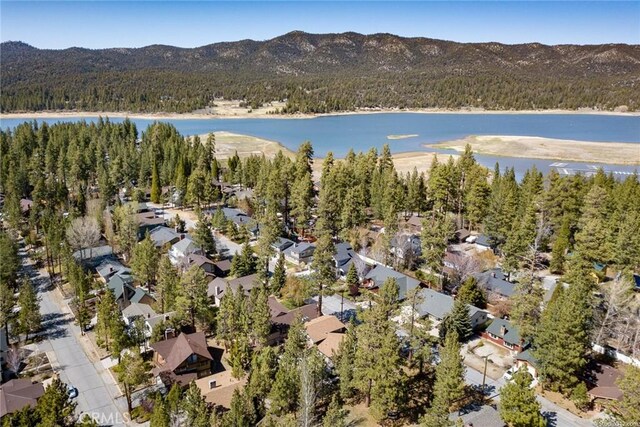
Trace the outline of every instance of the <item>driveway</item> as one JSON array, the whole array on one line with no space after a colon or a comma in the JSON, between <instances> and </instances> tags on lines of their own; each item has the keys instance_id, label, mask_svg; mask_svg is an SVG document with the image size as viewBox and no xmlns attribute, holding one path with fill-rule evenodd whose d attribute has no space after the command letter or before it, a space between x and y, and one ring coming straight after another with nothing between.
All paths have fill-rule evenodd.
<instances>
[{"instance_id":1,"label":"driveway","mask_svg":"<svg viewBox=\"0 0 640 427\"><path fill-rule=\"evenodd\" d=\"M537 395L537 399L540 403L543 414L548 421L549 427L586 427L595 425L591 421L580 418L566 410L556 405L542 396ZM487 376L485 380L485 384L490 397L498 403L500 399L499 390L506 383L502 377L496 380L491 379ZM465 370L465 379L468 384L481 387L483 379L483 373L467 366Z\"/></svg>"},{"instance_id":2,"label":"driveway","mask_svg":"<svg viewBox=\"0 0 640 427\"><path fill-rule=\"evenodd\" d=\"M20 252L23 264L23 273L31 278L38 292L45 339L38 343L38 349L48 355L53 369L59 374L61 381L76 387L79 393L75 400L77 404L76 412L80 416L90 416L100 425L127 426L126 402L109 372L103 368L99 359L92 352L88 338L81 336L80 328L75 324L69 308L58 289L48 290L49 280L47 272L36 270L23 248ZM87 350L92 357L87 357Z\"/></svg>"}]
</instances>

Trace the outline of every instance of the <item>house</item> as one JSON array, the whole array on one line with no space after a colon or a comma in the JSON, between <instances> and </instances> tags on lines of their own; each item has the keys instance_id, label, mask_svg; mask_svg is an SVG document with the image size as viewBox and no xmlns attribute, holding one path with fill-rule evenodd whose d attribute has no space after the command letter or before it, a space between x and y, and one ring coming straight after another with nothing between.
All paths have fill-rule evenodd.
<instances>
[{"instance_id":1,"label":"house","mask_svg":"<svg viewBox=\"0 0 640 427\"><path fill-rule=\"evenodd\" d=\"M137 213L136 216L138 223L138 239L140 240L144 238L146 233L151 231L159 226L164 226L166 223L165 218L156 216L155 212L145 208L144 212Z\"/></svg>"},{"instance_id":2,"label":"house","mask_svg":"<svg viewBox=\"0 0 640 427\"><path fill-rule=\"evenodd\" d=\"M150 305L139 303L132 303L125 307L122 311L123 320L128 327L131 327L137 319L142 319L144 326L144 333L146 338L150 338L154 327L163 321L169 320L174 313L172 312L161 314L156 313Z\"/></svg>"},{"instance_id":3,"label":"house","mask_svg":"<svg viewBox=\"0 0 640 427\"><path fill-rule=\"evenodd\" d=\"M209 259L205 256L198 254L193 253L186 256L186 261L189 268L195 265L201 268L207 275L214 276L215 274L214 262Z\"/></svg>"},{"instance_id":4,"label":"house","mask_svg":"<svg viewBox=\"0 0 640 427\"><path fill-rule=\"evenodd\" d=\"M113 248L107 244L102 246L82 249L74 252L72 255L75 260L90 268L94 268L99 265L103 262L107 260L111 260L115 259L113 252Z\"/></svg>"},{"instance_id":5,"label":"house","mask_svg":"<svg viewBox=\"0 0 640 427\"><path fill-rule=\"evenodd\" d=\"M317 344L317 348L323 355L327 359L332 360L333 358L338 352L340 345L346 336L344 333L336 333L332 332L327 334L324 340Z\"/></svg>"},{"instance_id":6,"label":"house","mask_svg":"<svg viewBox=\"0 0 640 427\"><path fill-rule=\"evenodd\" d=\"M603 407L604 401L620 401L623 397L623 393L617 384L619 379L622 377L622 373L617 369L608 365L592 363L587 371L587 381L591 388L587 392L591 401L597 408Z\"/></svg>"},{"instance_id":7,"label":"house","mask_svg":"<svg viewBox=\"0 0 640 427\"><path fill-rule=\"evenodd\" d=\"M230 274L231 270L231 260L227 259L223 259L225 260L221 260L214 262L214 275L217 277L225 277Z\"/></svg>"},{"instance_id":8,"label":"house","mask_svg":"<svg viewBox=\"0 0 640 427\"><path fill-rule=\"evenodd\" d=\"M538 378L539 368L539 364L537 359L533 355L530 348L521 352L516 355L515 360L515 368L518 369L525 367L532 376L534 380Z\"/></svg>"},{"instance_id":9,"label":"house","mask_svg":"<svg viewBox=\"0 0 640 427\"><path fill-rule=\"evenodd\" d=\"M341 333L345 331L346 327L344 323L343 323L334 316L328 315L323 315L305 323L305 329L309 338L313 344L318 344L325 340L330 333Z\"/></svg>"},{"instance_id":10,"label":"house","mask_svg":"<svg viewBox=\"0 0 640 427\"><path fill-rule=\"evenodd\" d=\"M494 318L491 323L484 332L482 332L481 336L489 341L507 349L513 352L519 353L523 351L528 345L520 335L518 328L506 320L498 318Z\"/></svg>"},{"instance_id":11,"label":"house","mask_svg":"<svg viewBox=\"0 0 640 427\"><path fill-rule=\"evenodd\" d=\"M246 376L240 379L233 378L230 370L224 370L196 380L195 383L207 403L215 407L222 407L226 409L230 408L233 394L235 390L241 390L246 385L247 381Z\"/></svg>"},{"instance_id":12,"label":"house","mask_svg":"<svg viewBox=\"0 0 640 427\"><path fill-rule=\"evenodd\" d=\"M171 247L168 254L171 261L173 265L178 265L182 263L185 258L191 254L195 254L204 255L204 251L191 239L187 237L174 244Z\"/></svg>"},{"instance_id":13,"label":"house","mask_svg":"<svg viewBox=\"0 0 640 427\"><path fill-rule=\"evenodd\" d=\"M280 237L270 246L278 253L282 253L287 249L295 244L293 241L285 238Z\"/></svg>"},{"instance_id":14,"label":"house","mask_svg":"<svg viewBox=\"0 0 640 427\"><path fill-rule=\"evenodd\" d=\"M277 301L275 297L271 296L268 300L271 316L272 329L267 341L271 345L282 343L287 336L289 328L295 319L299 317L303 322L307 322L318 317L318 307L316 303L307 304L297 308L290 310Z\"/></svg>"},{"instance_id":15,"label":"house","mask_svg":"<svg viewBox=\"0 0 640 427\"><path fill-rule=\"evenodd\" d=\"M464 229L459 229L454 232L454 241L460 243L465 242L467 238L469 238L471 234L468 230Z\"/></svg>"},{"instance_id":16,"label":"house","mask_svg":"<svg viewBox=\"0 0 640 427\"><path fill-rule=\"evenodd\" d=\"M296 265L307 264L307 265L311 263L314 251L315 251L315 245L307 242L300 243L296 243L285 250L284 255L286 260Z\"/></svg>"},{"instance_id":17,"label":"house","mask_svg":"<svg viewBox=\"0 0 640 427\"><path fill-rule=\"evenodd\" d=\"M204 332L199 332L190 334L183 333L174 338L157 342L150 345L154 352L153 360L155 365L152 371L153 375L160 381L166 385L176 382L183 386L187 385L193 380L204 377L211 374L211 370L213 358L207 344Z\"/></svg>"},{"instance_id":18,"label":"house","mask_svg":"<svg viewBox=\"0 0 640 427\"><path fill-rule=\"evenodd\" d=\"M407 219L403 214L399 214L404 228L408 230L413 233L420 233L422 230L422 223L424 218L417 215L413 214Z\"/></svg>"},{"instance_id":19,"label":"house","mask_svg":"<svg viewBox=\"0 0 640 427\"><path fill-rule=\"evenodd\" d=\"M484 427L502 427L506 425L503 420L502 420L498 410L493 406L489 405L482 405L472 404L449 415L449 419L456 425ZM459 421L459 425L455 423Z\"/></svg>"},{"instance_id":20,"label":"house","mask_svg":"<svg viewBox=\"0 0 640 427\"><path fill-rule=\"evenodd\" d=\"M332 315L345 322L355 317L357 312L357 306L349 300L337 294L332 295L327 295L323 296L321 310L323 315ZM314 296L306 302L312 304L318 304L319 296Z\"/></svg>"},{"instance_id":21,"label":"house","mask_svg":"<svg viewBox=\"0 0 640 427\"><path fill-rule=\"evenodd\" d=\"M390 252L395 255L400 259L403 259L411 257L416 258L422 255L420 236L409 234L401 234L403 235L398 235L392 238L390 242Z\"/></svg>"},{"instance_id":22,"label":"house","mask_svg":"<svg viewBox=\"0 0 640 427\"><path fill-rule=\"evenodd\" d=\"M28 379L13 379L0 385L0 418L19 411L26 407L35 407L39 398L44 394L44 388L42 383L38 382L33 382Z\"/></svg>"},{"instance_id":23,"label":"house","mask_svg":"<svg viewBox=\"0 0 640 427\"><path fill-rule=\"evenodd\" d=\"M480 252L491 249L489 238L485 235L481 234L482 235L473 236L473 235L468 237L464 240L468 243L473 244L474 248L475 249Z\"/></svg>"},{"instance_id":24,"label":"house","mask_svg":"<svg viewBox=\"0 0 640 427\"><path fill-rule=\"evenodd\" d=\"M223 278L217 277L208 284L207 294L214 304L219 307L221 300L228 288L232 289L235 294L241 286L244 292L244 293L248 295L252 289L259 285L259 281L257 273L229 280Z\"/></svg>"},{"instance_id":25,"label":"house","mask_svg":"<svg viewBox=\"0 0 640 427\"><path fill-rule=\"evenodd\" d=\"M127 268L123 265L116 259L107 259L99 264L96 268L96 271L100 279L103 283L107 283L115 274L122 272L124 274L130 274L131 270Z\"/></svg>"},{"instance_id":26,"label":"house","mask_svg":"<svg viewBox=\"0 0 640 427\"><path fill-rule=\"evenodd\" d=\"M335 264L336 270L339 276L345 276L350 268L354 261L359 263L359 258L355 258L358 256L353 250L350 244L346 242L341 242L335 245L335 253L332 258L333 258Z\"/></svg>"},{"instance_id":27,"label":"house","mask_svg":"<svg viewBox=\"0 0 640 427\"><path fill-rule=\"evenodd\" d=\"M164 226L157 226L150 231L149 235L154 244L157 249L161 249L179 242L184 235L177 233L174 229Z\"/></svg>"},{"instance_id":28,"label":"house","mask_svg":"<svg viewBox=\"0 0 640 427\"><path fill-rule=\"evenodd\" d=\"M511 297L515 292L515 284L506 280L506 277L500 268L494 268L481 273L477 273L473 275L476 279L479 286L488 292L490 299L494 299L505 300Z\"/></svg>"},{"instance_id":29,"label":"house","mask_svg":"<svg viewBox=\"0 0 640 427\"><path fill-rule=\"evenodd\" d=\"M248 230L252 238L257 238L259 231L259 227L257 222L251 217L238 209L226 207L222 209L224 215L227 220L233 222L237 229L244 227Z\"/></svg>"},{"instance_id":30,"label":"house","mask_svg":"<svg viewBox=\"0 0 640 427\"><path fill-rule=\"evenodd\" d=\"M421 317L427 317L436 322L441 322L446 315L450 313L453 307L454 301L452 297L435 291L431 289L426 288L420 290L421 303L417 305L416 310ZM468 305L470 321L473 329L475 329L487 321L487 312L471 305Z\"/></svg>"},{"instance_id":31,"label":"house","mask_svg":"<svg viewBox=\"0 0 640 427\"><path fill-rule=\"evenodd\" d=\"M369 271L364 277L363 286L369 289L373 289L380 288L388 278L394 278L398 286L399 294L398 299L400 301L405 299L407 292L420 286L421 281L382 265L377 265Z\"/></svg>"},{"instance_id":32,"label":"house","mask_svg":"<svg viewBox=\"0 0 640 427\"><path fill-rule=\"evenodd\" d=\"M133 286L133 278L126 272L121 271L113 276L107 283L107 288L113 292L117 303L121 310L125 308L132 303L140 303L149 305L154 303L155 301L152 296L141 288Z\"/></svg>"}]
</instances>

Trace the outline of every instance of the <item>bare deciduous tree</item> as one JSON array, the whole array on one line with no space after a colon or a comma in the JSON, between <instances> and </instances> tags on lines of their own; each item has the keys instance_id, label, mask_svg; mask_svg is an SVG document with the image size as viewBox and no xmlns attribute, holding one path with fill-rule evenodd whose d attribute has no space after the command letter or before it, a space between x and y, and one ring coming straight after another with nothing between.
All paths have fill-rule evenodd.
<instances>
[{"instance_id":1,"label":"bare deciduous tree","mask_svg":"<svg viewBox=\"0 0 640 427\"><path fill-rule=\"evenodd\" d=\"M66 233L67 240L72 247L77 250L82 250L82 258L84 258L84 249L95 247L100 239L100 229L98 223L95 218L89 217L81 217L73 220Z\"/></svg>"}]
</instances>

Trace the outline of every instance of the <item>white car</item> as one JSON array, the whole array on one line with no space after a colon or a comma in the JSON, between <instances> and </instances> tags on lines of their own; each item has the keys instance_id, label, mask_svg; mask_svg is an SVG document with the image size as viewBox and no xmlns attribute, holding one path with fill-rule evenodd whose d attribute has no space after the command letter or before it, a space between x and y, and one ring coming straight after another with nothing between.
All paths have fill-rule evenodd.
<instances>
[{"instance_id":1,"label":"white car","mask_svg":"<svg viewBox=\"0 0 640 427\"><path fill-rule=\"evenodd\" d=\"M77 388L69 384L67 384L67 389L69 397L70 398L72 399L77 397L78 396L78 392Z\"/></svg>"},{"instance_id":2,"label":"white car","mask_svg":"<svg viewBox=\"0 0 640 427\"><path fill-rule=\"evenodd\" d=\"M512 367L503 374L503 379L504 377L505 381L511 381L515 372Z\"/></svg>"}]
</instances>

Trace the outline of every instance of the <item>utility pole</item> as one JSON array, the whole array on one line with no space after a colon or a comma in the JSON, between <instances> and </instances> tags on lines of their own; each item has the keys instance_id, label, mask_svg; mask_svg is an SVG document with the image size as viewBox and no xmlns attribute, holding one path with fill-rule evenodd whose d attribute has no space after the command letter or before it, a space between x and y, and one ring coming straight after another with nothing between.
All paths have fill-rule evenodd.
<instances>
[{"instance_id":1,"label":"utility pole","mask_svg":"<svg viewBox=\"0 0 640 427\"><path fill-rule=\"evenodd\" d=\"M486 375L487 369L488 357L491 355L487 355L483 357L485 361L484 366L483 377L482 384L483 402L485 398L485 389Z\"/></svg>"}]
</instances>

